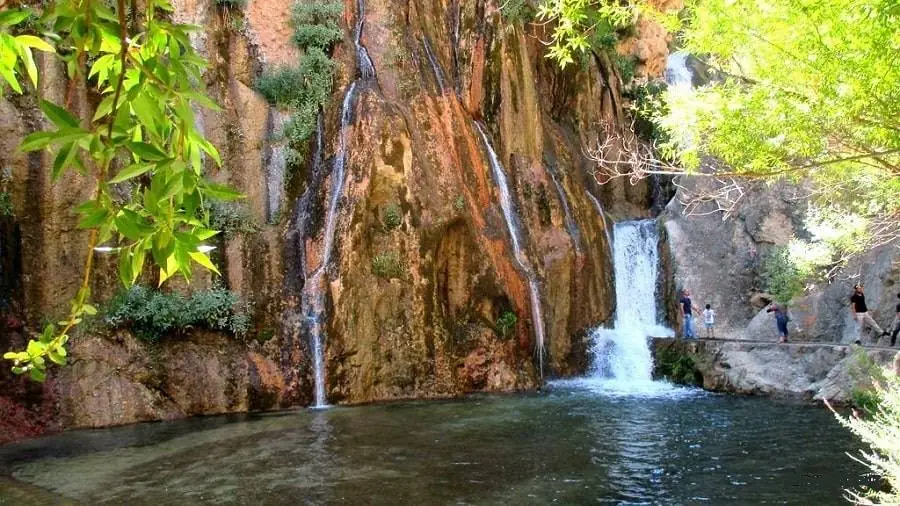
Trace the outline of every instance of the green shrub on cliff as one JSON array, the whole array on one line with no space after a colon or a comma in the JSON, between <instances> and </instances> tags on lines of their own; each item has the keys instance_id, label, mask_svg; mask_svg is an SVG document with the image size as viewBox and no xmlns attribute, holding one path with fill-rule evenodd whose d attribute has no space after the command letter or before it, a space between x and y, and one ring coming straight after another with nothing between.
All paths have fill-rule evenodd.
<instances>
[{"instance_id":1,"label":"green shrub on cliff","mask_svg":"<svg viewBox=\"0 0 900 506\"><path fill-rule=\"evenodd\" d=\"M689 354L683 353L671 346L660 350L655 358L657 363L657 372L665 378L674 383L688 385L699 386L703 385L702 376L697 369L694 358Z\"/></svg>"},{"instance_id":2,"label":"green shrub on cliff","mask_svg":"<svg viewBox=\"0 0 900 506\"><path fill-rule=\"evenodd\" d=\"M806 281L810 273L796 264L791 256L788 248L781 247L768 251L763 260L763 269L762 276L765 282L767 291L773 295L776 301L782 304L788 304L794 297L803 293Z\"/></svg>"},{"instance_id":3,"label":"green shrub on cliff","mask_svg":"<svg viewBox=\"0 0 900 506\"><path fill-rule=\"evenodd\" d=\"M840 422L863 441L868 447L858 459L876 475L882 478L884 486L874 489L866 489L859 491L848 491L847 499L856 504L875 505L900 505L900 378L892 374L873 385L880 403L870 416L862 417L854 415L847 417L836 414Z\"/></svg>"},{"instance_id":4,"label":"green shrub on cliff","mask_svg":"<svg viewBox=\"0 0 900 506\"><path fill-rule=\"evenodd\" d=\"M343 3L332 1L317 1L308 3L299 2L294 5L292 12L292 23L294 27L294 42L303 52L296 66L282 66L267 70L256 79L255 87L270 103L291 109L293 113L285 131L289 146L295 153L289 157L289 163L294 164L303 160L307 142L316 131L318 114L327 104L331 96L334 75L337 65L328 54L335 43L344 37L339 25L343 9Z\"/></svg>"},{"instance_id":5,"label":"green shrub on cliff","mask_svg":"<svg viewBox=\"0 0 900 506\"><path fill-rule=\"evenodd\" d=\"M293 38L294 42L298 47L306 49L315 47L327 52L332 45L341 40L343 36L339 23L344 7L341 2L329 1L314 1L312 2L298 2L293 5L291 20L295 30Z\"/></svg>"},{"instance_id":6,"label":"green shrub on cliff","mask_svg":"<svg viewBox=\"0 0 900 506\"><path fill-rule=\"evenodd\" d=\"M514 329L518 319L517 315L511 311L506 311L496 320L496 329L501 338L505 338L509 336L512 330Z\"/></svg>"},{"instance_id":7,"label":"green shrub on cliff","mask_svg":"<svg viewBox=\"0 0 900 506\"><path fill-rule=\"evenodd\" d=\"M855 346L853 352L850 364L847 371L851 384L850 398L853 406L869 414L876 412L880 403L879 392L876 385L885 383L886 379L884 371L869 355L863 347Z\"/></svg>"},{"instance_id":8,"label":"green shrub on cliff","mask_svg":"<svg viewBox=\"0 0 900 506\"><path fill-rule=\"evenodd\" d=\"M404 267L399 255L393 251L377 254L372 260L372 272L377 276L385 279L400 278L404 271Z\"/></svg>"},{"instance_id":9,"label":"green shrub on cliff","mask_svg":"<svg viewBox=\"0 0 900 506\"><path fill-rule=\"evenodd\" d=\"M223 288L215 288L197 292L188 297L175 293L166 293L139 285L135 285L129 289L119 293L108 303L103 312L103 321L112 328L127 328L143 340L156 341L168 334L182 331L190 327L199 327L227 332L236 335L244 335L249 329L249 317L246 306L242 305L237 295Z\"/></svg>"}]
</instances>

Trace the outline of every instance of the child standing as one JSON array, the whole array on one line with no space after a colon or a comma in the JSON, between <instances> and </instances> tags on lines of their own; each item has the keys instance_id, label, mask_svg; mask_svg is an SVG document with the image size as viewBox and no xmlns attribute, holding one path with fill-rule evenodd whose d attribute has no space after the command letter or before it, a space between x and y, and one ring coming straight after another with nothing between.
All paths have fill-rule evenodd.
<instances>
[{"instance_id":1,"label":"child standing","mask_svg":"<svg viewBox=\"0 0 900 506\"><path fill-rule=\"evenodd\" d=\"M711 305L707 304L703 313L704 320L705 326L707 333L706 337L711 338L715 337L714 333L715 311L711 309Z\"/></svg>"}]
</instances>

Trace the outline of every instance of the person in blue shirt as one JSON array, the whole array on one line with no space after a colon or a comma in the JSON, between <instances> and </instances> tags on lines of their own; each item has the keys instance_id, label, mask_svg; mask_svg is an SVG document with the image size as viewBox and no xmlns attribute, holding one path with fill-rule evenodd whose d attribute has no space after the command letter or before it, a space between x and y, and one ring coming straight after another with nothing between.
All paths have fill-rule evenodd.
<instances>
[{"instance_id":1,"label":"person in blue shirt","mask_svg":"<svg viewBox=\"0 0 900 506\"><path fill-rule=\"evenodd\" d=\"M679 302L682 307L684 317L683 332L683 338L694 339L695 337L693 327L693 313L696 312L699 314L699 309L693 307L689 289L683 289L683 296Z\"/></svg>"}]
</instances>

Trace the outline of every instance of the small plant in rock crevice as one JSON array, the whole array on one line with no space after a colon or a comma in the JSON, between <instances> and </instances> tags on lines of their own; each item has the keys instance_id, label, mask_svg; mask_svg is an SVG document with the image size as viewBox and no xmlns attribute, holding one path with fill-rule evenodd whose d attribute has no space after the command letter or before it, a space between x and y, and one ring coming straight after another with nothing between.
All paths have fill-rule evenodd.
<instances>
[{"instance_id":1,"label":"small plant in rock crevice","mask_svg":"<svg viewBox=\"0 0 900 506\"><path fill-rule=\"evenodd\" d=\"M465 199L462 195L458 195L455 199L453 204L455 209L460 212L464 210L465 208L465 203L466 203Z\"/></svg>"},{"instance_id":2,"label":"small plant in rock crevice","mask_svg":"<svg viewBox=\"0 0 900 506\"><path fill-rule=\"evenodd\" d=\"M383 213L382 220L382 224L384 232L388 232L397 228L402 224L402 212L399 206L392 204L386 207Z\"/></svg>"},{"instance_id":3,"label":"small plant in rock crevice","mask_svg":"<svg viewBox=\"0 0 900 506\"><path fill-rule=\"evenodd\" d=\"M379 277L386 279L400 278L404 271L404 267L402 261L396 252L391 251L377 254L372 260L372 273Z\"/></svg>"},{"instance_id":4,"label":"small plant in rock crevice","mask_svg":"<svg viewBox=\"0 0 900 506\"><path fill-rule=\"evenodd\" d=\"M497 333L504 339L510 336L518 321L517 315L511 311L504 311L498 319L497 318L496 325Z\"/></svg>"},{"instance_id":5,"label":"small plant in rock crevice","mask_svg":"<svg viewBox=\"0 0 900 506\"><path fill-rule=\"evenodd\" d=\"M694 357L687 353L680 352L672 347L661 349L656 357L657 367L657 372L664 377L674 383L699 386L703 383L702 376L698 370L696 364Z\"/></svg>"},{"instance_id":6,"label":"small plant in rock crevice","mask_svg":"<svg viewBox=\"0 0 900 506\"><path fill-rule=\"evenodd\" d=\"M231 202L211 201L206 204L206 209L209 215L210 224L217 230L219 230L223 237L230 239L239 235L249 235L259 232L260 228L251 215L247 205L239 202Z\"/></svg>"}]
</instances>

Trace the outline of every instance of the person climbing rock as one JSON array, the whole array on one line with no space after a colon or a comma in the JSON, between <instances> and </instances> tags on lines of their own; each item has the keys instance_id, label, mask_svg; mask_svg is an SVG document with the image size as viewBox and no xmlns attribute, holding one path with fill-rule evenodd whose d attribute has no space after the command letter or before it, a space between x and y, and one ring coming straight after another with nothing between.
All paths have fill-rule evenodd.
<instances>
[{"instance_id":1,"label":"person climbing rock","mask_svg":"<svg viewBox=\"0 0 900 506\"><path fill-rule=\"evenodd\" d=\"M714 332L715 318L715 311L712 309L710 304L706 304L705 309L703 313L704 322L706 330L706 338L715 338Z\"/></svg>"},{"instance_id":2,"label":"person climbing rock","mask_svg":"<svg viewBox=\"0 0 900 506\"><path fill-rule=\"evenodd\" d=\"M896 341L897 337L900 332L900 303L899 301L895 309L895 316L893 321L891 325L891 340L890 345L891 347L895 346ZM900 299L900 293L897 293L898 299Z\"/></svg>"},{"instance_id":3,"label":"person climbing rock","mask_svg":"<svg viewBox=\"0 0 900 506\"><path fill-rule=\"evenodd\" d=\"M786 343L788 339L788 323L790 319L788 315L787 306L773 302L767 309L767 313L774 312L776 323L780 337L778 342Z\"/></svg>"},{"instance_id":4,"label":"person climbing rock","mask_svg":"<svg viewBox=\"0 0 900 506\"><path fill-rule=\"evenodd\" d=\"M692 300L690 296L690 291L687 289L683 289L683 296L679 301L682 306L684 318L683 331L683 337L687 339L694 339L695 337L693 329L693 314L695 311L699 313L697 309L692 307Z\"/></svg>"},{"instance_id":5,"label":"person climbing rock","mask_svg":"<svg viewBox=\"0 0 900 506\"><path fill-rule=\"evenodd\" d=\"M866 325L870 326L883 337L889 335L888 332L883 330L869 313L866 303L863 284L857 283L854 287L854 292L850 299L851 312L855 321L858 323L858 340L861 342L864 336Z\"/></svg>"}]
</instances>

